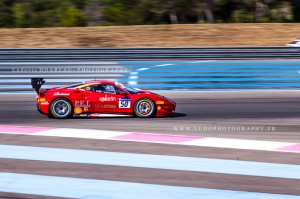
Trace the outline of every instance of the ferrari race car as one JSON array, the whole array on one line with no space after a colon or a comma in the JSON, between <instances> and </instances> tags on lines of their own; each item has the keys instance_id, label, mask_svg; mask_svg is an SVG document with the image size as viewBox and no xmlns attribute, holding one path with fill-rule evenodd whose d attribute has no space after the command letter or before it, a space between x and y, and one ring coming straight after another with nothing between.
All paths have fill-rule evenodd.
<instances>
[{"instance_id":1,"label":"ferrari race car","mask_svg":"<svg viewBox=\"0 0 300 199\"><path fill-rule=\"evenodd\" d=\"M143 90L134 89L118 82L103 80L96 80L70 85L63 87L56 87L44 89L40 87L46 82L41 78L32 78L31 83L37 94L36 100L37 108L40 113L45 114L58 119L68 118L72 116L75 117L100 117L109 114L131 115L143 118L154 117L161 117L172 116L175 112L176 103L173 101L163 96Z\"/></svg>"}]
</instances>

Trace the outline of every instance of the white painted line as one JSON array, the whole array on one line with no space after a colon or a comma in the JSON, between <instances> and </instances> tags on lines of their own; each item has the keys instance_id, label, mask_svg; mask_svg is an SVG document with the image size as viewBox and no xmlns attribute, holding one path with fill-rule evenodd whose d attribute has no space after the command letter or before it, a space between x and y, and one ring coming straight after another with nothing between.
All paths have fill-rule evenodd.
<instances>
[{"instance_id":1,"label":"white painted line","mask_svg":"<svg viewBox=\"0 0 300 199\"><path fill-rule=\"evenodd\" d=\"M26 146L6 145L0 145L0 158L18 159L40 161L60 162L85 164L118 166L129 167L134 167L156 169L165 169L181 171L203 172L229 174L236 175L268 177L292 179L300 179L300 165L270 163L234 160L215 159L209 158L191 157L158 155L115 152L72 149L55 148Z\"/></svg>"},{"instance_id":2,"label":"white painted line","mask_svg":"<svg viewBox=\"0 0 300 199\"><path fill-rule=\"evenodd\" d=\"M0 175L1 180L0 183L1 192L6 192L15 193L36 195L35 199L44 196L71 198L94 199L174 199L184 199L182 198L197 199L201 198L208 199L271 199L299 199L299 196L291 195L264 193L240 191L203 188L185 187L165 185L136 183L132 182L113 181L68 177L51 176L1 172ZM255 165L251 167L257 170L259 169L264 170L260 166ZM276 186L276 179L274 179L274 186ZM179 163L175 163L174 165L183 165ZM284 169L279 172L282 172L290 168ZM247 175L243 178L247 181ZM239 165L234 165L231 167L236 167ZM162 157L160 161L165 160ZM208 162L204 162L205 165Z\"/></svg>"},{"instance_id":3,"label":"white painted line","mask_svg":"<svg viewBox=\"0 0 300 199\"><path fill-rule=\"evenodd\" d=\"M148 68L142 68L138 69L138 71L142 71L150 69Z\"/></svg>"},{"instance_id":4,"label":"white painted line","mask_svg":"<svg viewBox=\"0 0 300 199\"><path fill-rule=\"evenodd\" d=\"M137 81L128 81L128 85L138 85Z\"/></svg>"},{"instance_id":5,"label":"white painted line","mask_svg":"<svg viewBox=\"0 0 300 199\"><path fill-rule=\"evenodd\" d=\"M130 76L129 79L138 79L138 76Z\"/></svg>"},{"instance_id":6,"label":"white painted line","mask_svg":"<svg viewBox=\"0 0 300 199\"><path fill-rule=\"evenodd\" d=\"M155 67L165 66L174 65L172 64L163 64L154 66Z\"/></svg>"},{"instance_id":7,"label":"white painted line","mask_svg":"<svg viewBox=\"0 0 300 199\"><path fill-rule=\"evenodd\" d=\"M200 139L184 142L184 145L201 146L211 147L226 148L240 149L255 150L273 150L279 148L284 147L288 145L292 145L293 143L276 142L268 141L247 140L237 139L219 138L215 138L207 137L209 138Z\"/></svg>"},{"instance_id":8,"label":"white painted line","mask_svg":"<svg viewBox=\"0 0 300 199\"><path fill-rule=\"evenodd\" d=\"M119 136L129 134L126 132L106 131L93 130L89 130L85 129L86 130L78 129L73 129L62 128L58 129L54 129L45 131L38 133L34 134L36 135L43 136L63 137L76 138L95 139L108 139L115 136Z\"/></svg>"},{"instance_id":9,"label":"white painted line","mask_svg":"<svg viewBox=\"0 0 300 199\"><path fill-rule=\"evenodd\" d=\"M138 81L133 81L138 79L138 74L140 73L136 71L143 71L151 69L151 68L139 68L141 69L137 69L135 72L131 72L129 77L128 80L129 78L128 84L131 85L138 85ZM152 67L152 68L156 67L167 66L172 65L174 64L160 64L162 65L157 65Z\"/></svg>"},{"instance_id":10,"label":"white painted line","mask_svg":"<svg viewBox=\"0 0 300 199\"><path fill-rule=\"evenodd\" d=\"M130 80L128 82L129 85L136 85L139 83L136 81L138 78L138 76L139 72L131 72L129 78Z\"/></svg>"}]
</instances>

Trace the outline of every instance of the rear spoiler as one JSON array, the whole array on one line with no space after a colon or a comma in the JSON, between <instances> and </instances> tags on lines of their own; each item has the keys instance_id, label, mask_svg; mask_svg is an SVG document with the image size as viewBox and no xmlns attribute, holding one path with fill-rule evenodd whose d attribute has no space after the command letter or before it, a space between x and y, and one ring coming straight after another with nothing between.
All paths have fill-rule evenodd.
<instances>
[{"instance_id":1,"label":"rear spoiler","mask_svg":"<svg viewBox=\"0 0 300 199\"><path fill-rule=\"evenodd\" d=\"M41 87L45 82L46 81L42 78L31 78L31 84L33 89L35 89L36 93L39 94L39 91Z\"/></svg>"}]
</instances>

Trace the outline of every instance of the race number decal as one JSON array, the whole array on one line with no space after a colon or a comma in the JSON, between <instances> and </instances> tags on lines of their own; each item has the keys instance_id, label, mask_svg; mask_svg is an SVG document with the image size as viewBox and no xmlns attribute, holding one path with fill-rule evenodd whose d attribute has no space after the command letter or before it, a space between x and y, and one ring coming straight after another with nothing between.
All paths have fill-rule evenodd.
<instances>
[{"instance_id":1,"label":"race number decal","mask_svg":"<svg viewBox=\"0 0 300 199\"><path fill-rule=\"evenodd\" d=\"M131 99L125 99L119 98L119 108L130 108L131 106Z\"/></svg>"}]
</instances>

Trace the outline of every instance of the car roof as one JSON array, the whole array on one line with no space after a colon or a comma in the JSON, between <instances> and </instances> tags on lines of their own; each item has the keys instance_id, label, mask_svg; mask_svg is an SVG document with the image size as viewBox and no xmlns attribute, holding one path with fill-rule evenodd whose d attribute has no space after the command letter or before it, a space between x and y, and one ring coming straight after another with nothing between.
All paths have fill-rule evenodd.
<instances>
[{"instance_id":1,"label":"car roof","mask_svg":"<svg viewBox=\"0 0 300 199\"><path fill-rule=\"evenodd\" d=\"M88 84L95 84L93 83L97 84L95 83L101 84L105 83L114 84L115 82L116 81L108 80L90 80L83 83Z\"/></svg>"}]
</instances>

